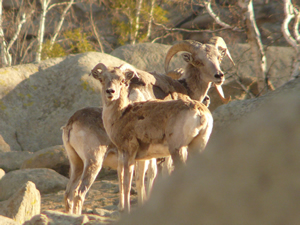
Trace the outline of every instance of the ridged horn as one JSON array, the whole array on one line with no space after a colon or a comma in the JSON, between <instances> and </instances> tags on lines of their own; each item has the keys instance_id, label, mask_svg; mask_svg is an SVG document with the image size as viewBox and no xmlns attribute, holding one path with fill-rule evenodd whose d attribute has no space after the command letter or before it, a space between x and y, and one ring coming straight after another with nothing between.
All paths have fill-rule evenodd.
<instances>
[{"instance_id":1,"label":"ridged horn","mask_svg":"<svg viewBox=\"0 0 300 225\"><path fill-rule=\"evenodd\" d=\"M107 70L107 68L103 63L99 63L90 71L92 72L88 75L91 75L92 74L95 79L98 79L99 77L99 73L98 69L101 69L102 71Z\"/></svg>"},{"instance_id":2,"label":"ridged horn","mask_svg":"<svg viewBox=\"0 0 300 225\"><path fill-rule=\"evenodd\" d=\"M208 42L208 44L210 44L215 45L218 49L218 51L220 46L222 49L226 49L226 54L230 60L233 64L234 66L235 64L232 58L225 42L223 38L218 36L214 36L216 37L212 37Z\"/></svg>"},{"instance_id":3,"label":"ridged horn","mask_svg":"<svg viewBox=\"0 0 300 225\"><path fill-rule=\"evenodd\" d=\"M201 46L203 45L199 42L191 40L183 40L185 41L181 41L175 44L168 50L165 60L165 64L164 65L166 74L168 71L168 67L171 60L173 56L177 53L181 51L186 51L192 54L199 49L200 45Z\"/></svg>"}]
</instances>

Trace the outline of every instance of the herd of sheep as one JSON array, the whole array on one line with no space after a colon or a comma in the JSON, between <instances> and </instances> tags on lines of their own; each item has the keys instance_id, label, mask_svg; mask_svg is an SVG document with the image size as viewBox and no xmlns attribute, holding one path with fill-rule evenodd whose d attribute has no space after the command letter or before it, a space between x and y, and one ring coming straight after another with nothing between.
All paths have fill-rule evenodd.
<instances>
[{"instance_id":1,"label":"herd of sheep","mask_svg":"<svg viewBox=\"0 0 300 225\"><path fill-rule=\"evenodd\" d=\"M177 168L186 162L187 158L204 149L208 141L213 128L213 119L208 107L210 100L207 93L211 85L215 85L223 102L227 103L231 98L225 98L222 89L222 85L225 79L224 74L220 67L223 57L227 55L233 64L233 60L222 37L213 37L206 45L195 41L181 41L171 47L168 52L165 59L165 74L150 73L145 71L139 70L128 64L124 64L118 67L113 67L99 63L92 69L91 74L95 79L99 81L102 89L101 95L103 104L103 108L87 107L79 110L73 114L63 128L62 138L70 163L70 179L65 192L65 208L68 213L81 214L83 205L86 195L102 167L107 166L117 170L118 174L120 194L119 209L130 213L130 192L133 174L135 169L136 182L139 205L143 203L149 196L157 171L157 158L166 158L166 170L170 172L173 167ZM182 57L187 63L184 70L168 71L168 66L173 56L179 52L183 52ZM177 73L178 79L170 78L173 73ZM145 186L145 177L146 171L148 178Z\"/></svg>"}]
</instances>

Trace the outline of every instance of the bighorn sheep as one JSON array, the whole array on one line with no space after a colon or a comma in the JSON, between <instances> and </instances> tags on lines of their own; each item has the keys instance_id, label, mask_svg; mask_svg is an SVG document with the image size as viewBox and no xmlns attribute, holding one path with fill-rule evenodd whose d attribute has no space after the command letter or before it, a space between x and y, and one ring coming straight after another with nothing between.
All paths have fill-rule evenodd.
<instances>
[{"instance_id":1,"label":"bighorn sheep","mask_svg":"<svg viewBox=\"0 0 300 225\"><path fill-rule=\"evenodd\" d=\"M103 113L102 118L105 129L110 139L118 147L118 168L120 195L120 206L128 212L130 211L130 192L135 160L145 160L153 158L159 158L171 155L175 165L186 160L186 151L193 152L198 151L205 147L211 133L213 124L213 119L211 113L204 104L198 101L192 100L187 96L183 99L167 101L161 100L155 100L143 102L137 102L130 104L128 97L130 80L139 76L138 73L126 64L119 67L107 67L100 63L91 71L94 78L99 80L102 87ZM222 82L222 77L217 76L214 81L219 84Z\"/></svg>"},{"instance_id":2,"label":"bighorn sheep","mask_svg":"<svg viewBox=\"0 0 300 225\"><path fill-rule=\"evenodd\" d=\"M102 108L87 107L76 112L71 116L63 130L62 139L69 157L71 167L70 174L70 179L65 194L65 205L67 213L73 213L80 214L85 197L97 174L104 165L117 169L117 154L104 129L102 118ZM171 47L167 55L165 65L168 65L175 52L186 51L190 53L190 59L184 73L183 77L178 81L164 75L152 74L136 69L139 78L132 79L129 87L131 88L128 97L132 102L137 101L143 101L151 99L176 99L182 95L190 94L191 98L200 101L204 99L211 84L215 82L221 84L220 80L224 80L220 67L221 58L226 54L231 58L226 46L222 38L218 37L214 44L201 44L197 42L183 41ZM144 165L148 163L143 162L138 164L140 168L136 170L136 174L140 179L137 180L137 187L139 203L142 203L145 198L144 179L146 169ZM147 190L151 189L152 183L156 175L156 160L151 160L151 169L150 171L152 175ZM214 75L219 76L218 82ZM187 59L186 53L183 58ZM221 90L221 96L224 95ZM221 99L226 100L223 96Z\"/></svg>"}]
</instances>

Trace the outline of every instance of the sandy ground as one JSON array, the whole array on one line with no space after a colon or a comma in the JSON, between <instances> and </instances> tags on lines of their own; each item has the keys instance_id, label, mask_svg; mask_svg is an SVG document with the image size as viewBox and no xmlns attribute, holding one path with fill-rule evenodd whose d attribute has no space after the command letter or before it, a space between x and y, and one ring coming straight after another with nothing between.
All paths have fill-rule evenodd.
<instances>
[{"instance_id":1,"label":"sandy ground","mask_svg":"<svg viewBox=\"0 0 300 225\"><path fill-rule=\"evenodd\" d=\"M83 206L83 213L89 213L98 214L97 209L105 209L111 211L118 211L119 196L118 187L118 182L117 175L116 171L106 171L98 176L96 180L89 191ZM41 211L48 210L57 210L55 211L65 212L63 198L64 200L64 190L55 193L45 194L42 195ZM134 180L133 182L133 187L131 193L131 205L133 209L137 207L137 195Z\"/></svg>"}]
</instances>

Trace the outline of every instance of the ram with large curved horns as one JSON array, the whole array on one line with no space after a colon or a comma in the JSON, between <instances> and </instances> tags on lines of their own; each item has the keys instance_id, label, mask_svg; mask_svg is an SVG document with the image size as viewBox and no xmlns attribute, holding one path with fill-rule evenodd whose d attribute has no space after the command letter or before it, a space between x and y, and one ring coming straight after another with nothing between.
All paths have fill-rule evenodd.
<instances>
[{"instance_id":1,"label":"ram with large curved horns","mask_svg":"<svg viewBox=\"0 0 300 225\"><path fill-rule=\"evenodd\" d=\"M227 104L230 99L230 97L225 98L221 85L222 85L225 79L224 74L220 68L220 64L226 54L233 64L234 66L234 63L226 44L223 38L215 36L211 38L207 44L203 44L199 42L193 40L189 40L181 41L172 46L167 53L165 60L165 70L168 75L168 67L171 60L174 55L179 52L183 51L187 52L182 54L183 59L187 62L187 64L182 75L179 80L181 83L186 84L188 83L190 85L185 85L188 90L189 95L192 99L196 99L202 102L205 96L201 95L201 96L196 95L200 92L196 91L200 88L206 90L205 95L213 82L223 102Z\"/></svg>"}]
</instances>

